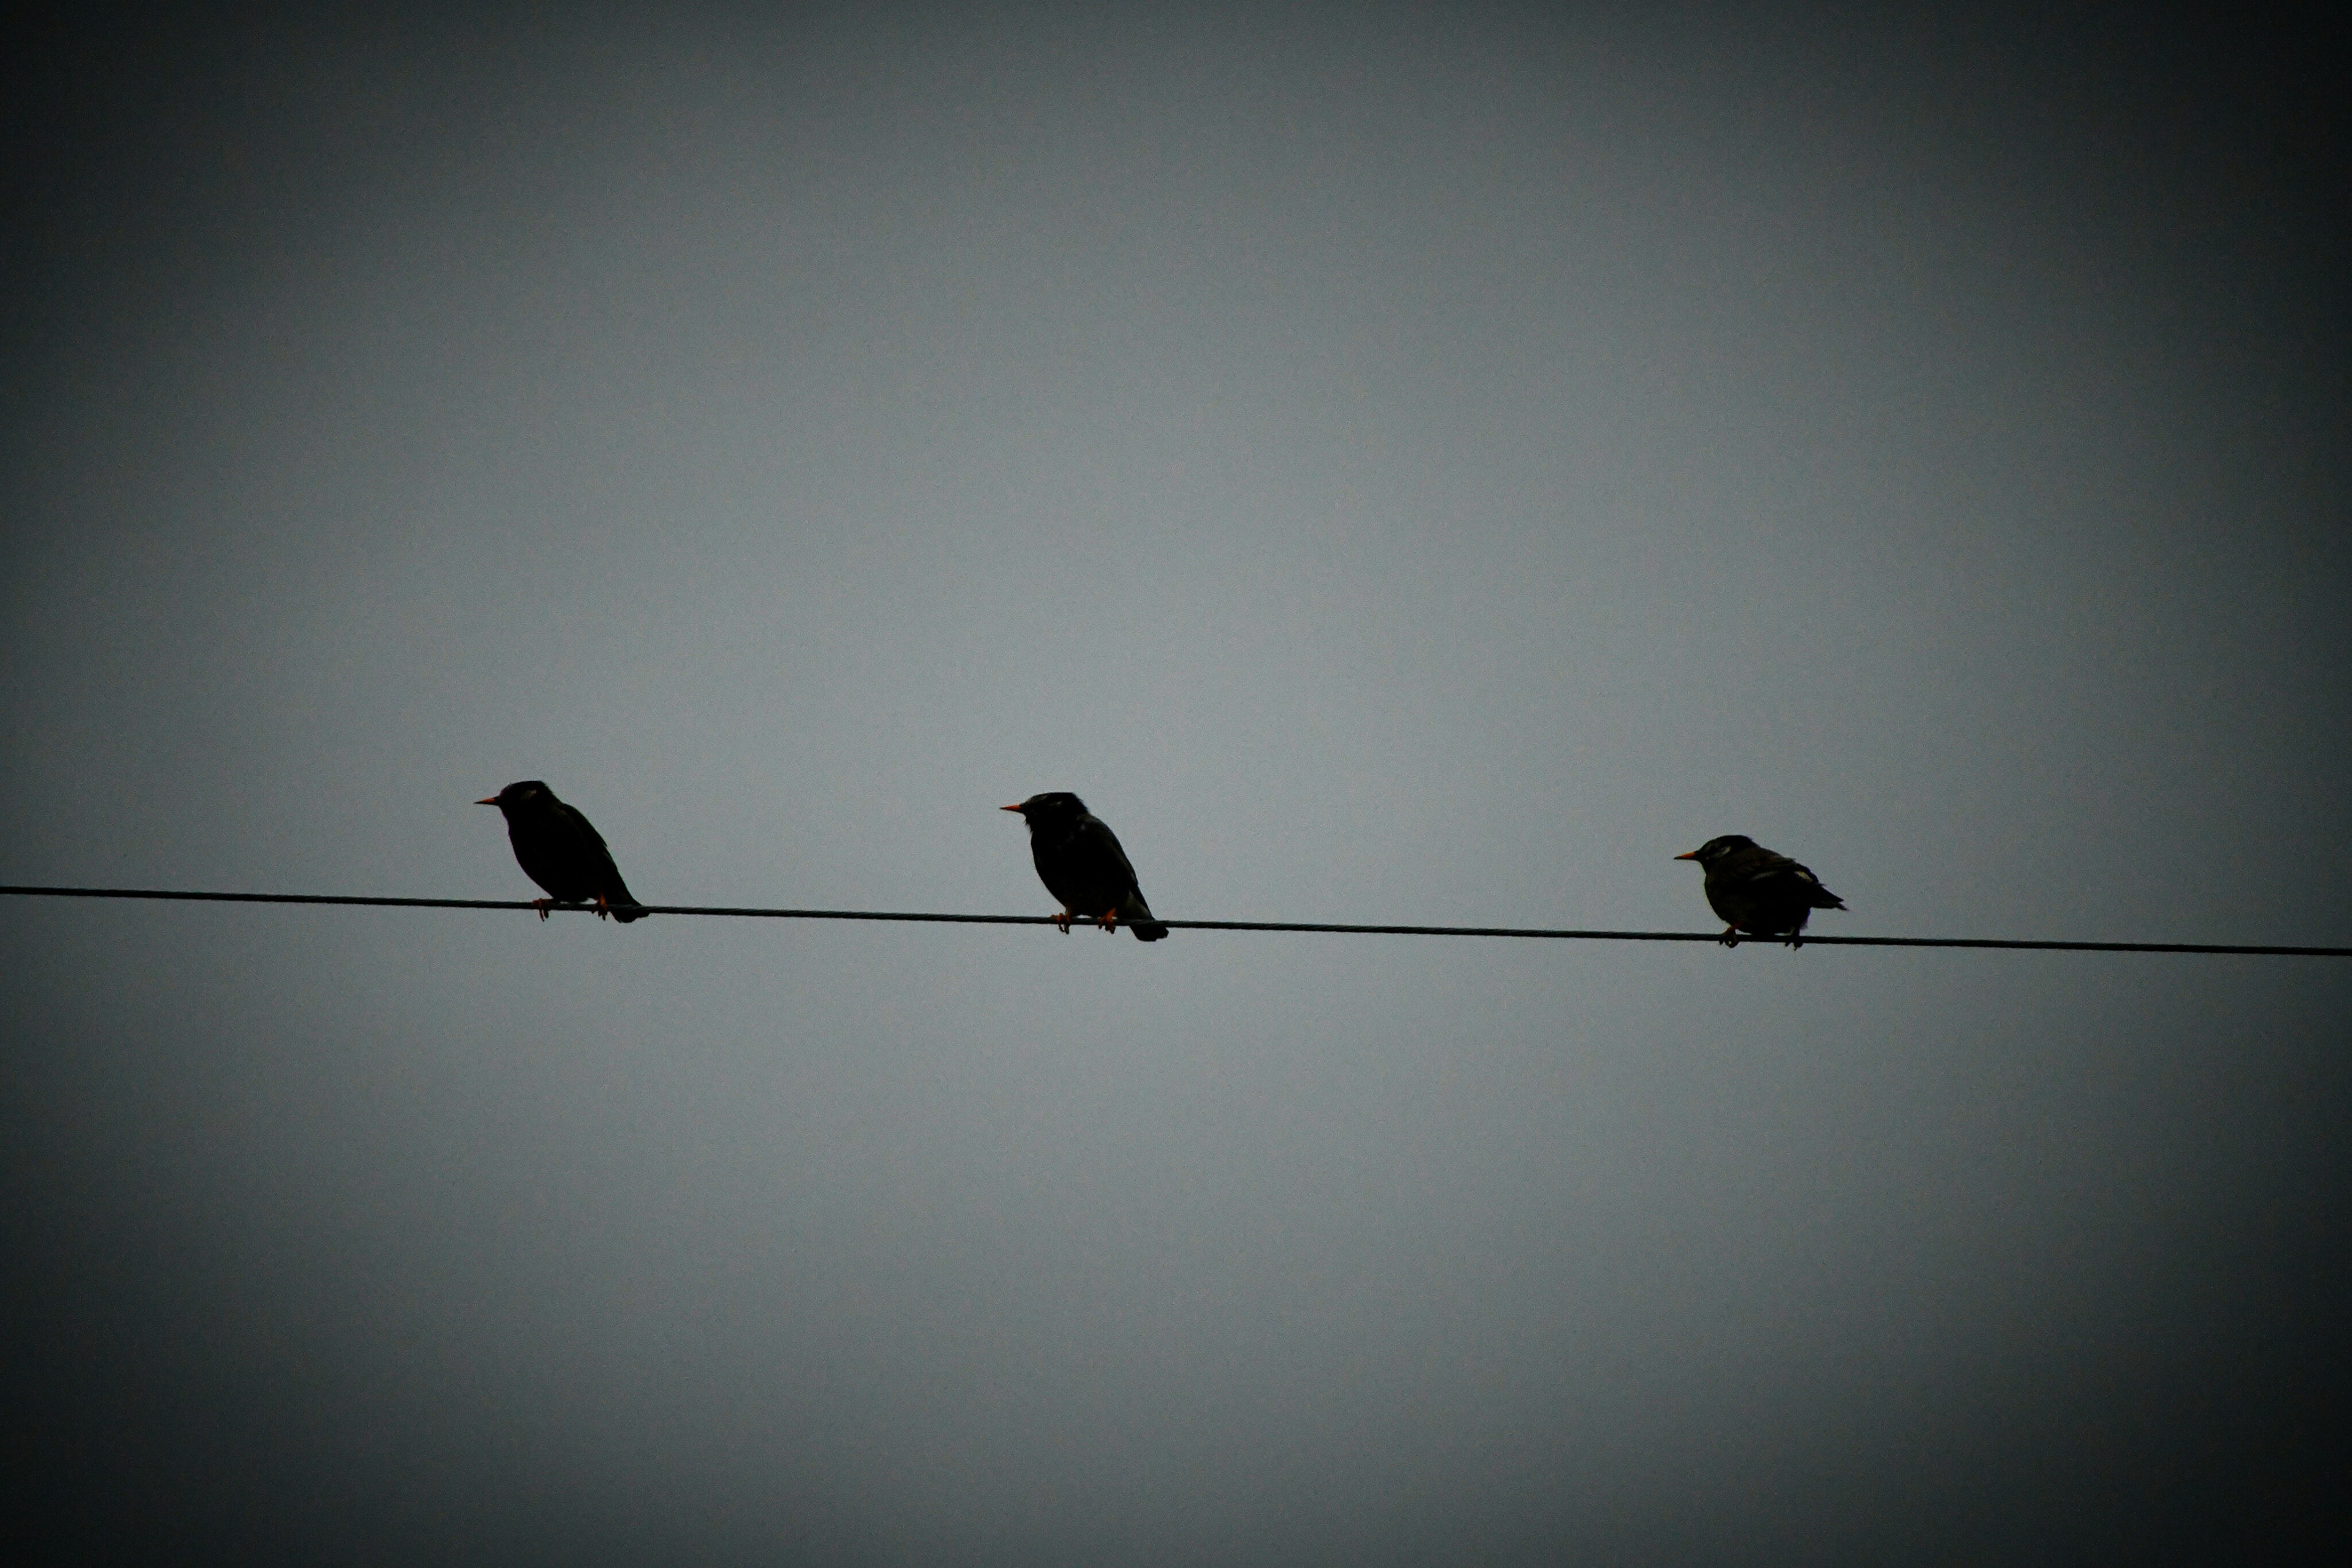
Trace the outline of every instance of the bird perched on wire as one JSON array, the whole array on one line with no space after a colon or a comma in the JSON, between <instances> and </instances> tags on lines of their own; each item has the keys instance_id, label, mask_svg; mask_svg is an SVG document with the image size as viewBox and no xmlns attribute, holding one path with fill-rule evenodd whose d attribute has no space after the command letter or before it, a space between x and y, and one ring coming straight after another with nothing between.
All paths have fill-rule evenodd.
<instances>
[{"instance_id":1,"label":"bird perched on wire","mask_svg":"<svg viewBox=\"0 0 2352 1568\"><path fill-rule=\"evenodd\" d=\"M593 903L600 920L608 914L624 923L641 918L646 913L625 884L603 837L580 811L557 798L544 782L533 780L511 783L498 794L475 804L498 806L504 816L516 858L523 871L551 897L533 900L543 921L552 903Z\"/></svg>"},{"instance_id":2,"label":"bird perched on wire","mask_svg":"<svg viewBox=\"0 0 2352 1568\"><path fill-rule=\"evenodd\" d=\"M1069 792L1048 792L1001 809L1020 814L1030 830L1034 863L1045 886L1065 907L1055 919L1066 934L1074 918L1097 919L1106 932L1124 920L1139 941L1155 942L1169 935L1168 928L1155 920L1141 892L1135 873L1116 836L1107 825L1088 812L1081 798Z\"/></svg>"},{"instance_id":3,"label":"bird perched on wire","mask_svg":"<svg viewBox=\"0 0 2352 1568\"><path fill-rule=\"evenodd\" d=\"M1720 939L1726 946L1737 946L1740 931L1766 937L1786 937L1791 948L1801 945L1801 932L1814 909L1845 909L1842 900L1823 886L1813 871L1790 858L1763 847L1744 835L1716 837L1697 849L1675 858L1697 862L1704 872L1704 891L1715 913L1730 923Z\"/></svg>"}]
</instances>

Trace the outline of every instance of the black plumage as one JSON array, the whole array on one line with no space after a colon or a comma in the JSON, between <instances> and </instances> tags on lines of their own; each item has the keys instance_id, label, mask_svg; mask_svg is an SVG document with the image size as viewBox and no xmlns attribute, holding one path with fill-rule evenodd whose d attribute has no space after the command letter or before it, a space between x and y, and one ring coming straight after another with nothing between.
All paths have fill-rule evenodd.
<instances>
[{"instance_id":1,"label":"black plumage","mask_svg":"<svg viewBox=\"0 0 2352 1568\"><path fill-rule=\"evenodd\" d=\"M505 818L515 856L523 871L551 897L536 901L541 920L547 919L551 902L594 903L600 919L608 914L624 923L641 918L645 912L622 879L604 838L579 810L558 799L543 782L533 780L512 783L497 795L476 803L499 807Z\"/></svg>"},{"instance_id":2,"label":"black plumage","mask_svg":"<svg viewBox=\"0 0 2352 1568\"><path fill-rule=\"evenodd\" d=\"M1786 937L1791 948L1801 945L1801 933L1813 910L1846 908L1807 867L1760 846L1743 835L1728 835L1713 838L1698 849L1675 858L1697 861L1704 873L1704 892L1716 914L1729 923L1721 939L1726 946L1737 946L1740 931L1765 937Z\"/></svg>"},{"instance_id":3,"label":"black plumage","mask_svg":"<svg viewBox=\"0 0 2352 1568\"><path fill-rule=\"evenodd\" d=\"M1108 932L1123 921L1143 942L1167 937L1168 928L1155 920L1141 892L1135 873L1116 836L1071 792L1048 792L1001 809L1021 814L1030 831L1034 863L1045 886L1064 906L1058 920L1066 933L1072 918L1097 919Z\"/></svg>"}]
</instances>

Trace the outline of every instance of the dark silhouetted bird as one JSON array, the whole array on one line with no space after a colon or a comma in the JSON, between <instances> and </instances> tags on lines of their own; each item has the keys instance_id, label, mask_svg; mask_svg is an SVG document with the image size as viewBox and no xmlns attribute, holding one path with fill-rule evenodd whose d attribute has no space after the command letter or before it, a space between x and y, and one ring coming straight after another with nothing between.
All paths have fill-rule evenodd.
<instances>
[{"instance_id":1,"label":"dark silhouetted bird","mask_svg":"<svg viewBox=\"0 0 2352 1568\"><path fill-rule=\"evenodd\" d=\"M499 807L505 817L514 852L521 869L551 898L536 900L541 921L547 919L551 902L593 903L600 920L609 913L623 923L639 919L645 912L624 882L604 839L580 811L558 799L542 781L512 782L496 795L476 803Z\"/></svg>"},{"instance_id":2,"label":"dark silhouetted bird","mask_svg":"<svg viewBox=\"0 0 2352 1568\"><path fill-rule=\"evenodd\" d=\"M1168 927L1157 921L1143 897L1134 871L1118 841L1108 826L1089 813L1076 794L1050 791L1002 809L1021 814L1030 830L1034 862L1045 887L1065 906L1057 920L1066 933L1073 917L1097 918L1106 932L1126 921L1139 940L1151 942L1168 936Z\"/></svg>"},{"instance_id":3,"label":"dark silhouetted bird","mask_svg":"<svg viewBox=\"0 0 2352 1568\"><path fill-rule=\"evenodd\" d=\"M1698 849L1675 858L1697 861L1704 873L1704 891L1715 913L1730 923L1720 940L1727 946L1737 946L1740 931L1766 937L1786 937L1792 948L1801 945L1801 932L1814 909L1845 909L1842 900L1822 885L1813 871L1791 858L1762 847L1745 836L1730 835L1713 838Z\"/></svg>"}]
</instances>

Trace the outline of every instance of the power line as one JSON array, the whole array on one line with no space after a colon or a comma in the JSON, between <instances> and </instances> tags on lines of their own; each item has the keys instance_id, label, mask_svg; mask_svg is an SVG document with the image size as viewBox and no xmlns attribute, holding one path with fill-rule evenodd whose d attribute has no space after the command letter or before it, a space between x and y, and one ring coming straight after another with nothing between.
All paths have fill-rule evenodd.
<instances>
[{"instance_id":1,"label":"power line","mask_svg":"<svg viewBox=\"0 0 2352 1568\"><path fill-rule=\"evenodd\" d=\"M1512 938L1542 940L1712 943L1722 940L1715 933L1696 932L1274 921L1161 920L1156 922L1175 930ZM2352 947L1806 935L1803 945L2352 958ZM0 886L1 896L279 904L512 910L535 910L541 906L530 901L24 886ZM646 914L795 920L1013 925L1055 925L1056 917L891 911L648 904L635 907ZM557 903L553 910L593 913L593 905ZM1742 942L1770 942L1779 939L1742 936ZM1080 916L1074 924L1098 923Z\"/></svg>"}]
</instances>

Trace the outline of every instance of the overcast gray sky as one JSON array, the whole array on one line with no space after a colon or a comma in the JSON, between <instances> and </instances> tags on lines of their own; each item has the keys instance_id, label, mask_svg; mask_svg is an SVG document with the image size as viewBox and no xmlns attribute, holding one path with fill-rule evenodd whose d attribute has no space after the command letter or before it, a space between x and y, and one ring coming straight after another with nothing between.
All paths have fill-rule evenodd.
<instances>
[{"instance_id":1,"label":"overcast gray sky","mask_svg":"<svg viewBox=\"0 0 2352 1568\"><path fill-rule=\"evenodd\" d=\"M713 9L91 26L17 51L0 596L0 881L479 898L533 896L481 795L536 776L590 814L646 901L1050 913L1008 800L1072 788L1117 828L1162 917L1713 929L1686 848L1738 831L1807 860L1849 903L1820 932L2352 944L2346 306L2328 39L1711 7ZM281 1561L946 1563L1850 1563L2157 1557L2285 1534L2341 1476L2346 964L2318 961L1544 944L1183 932L1152 947L1082 931L0 900L18 1473L54 1544L152 1557L159 1541Z\"/></svg>"}]
</instances>

